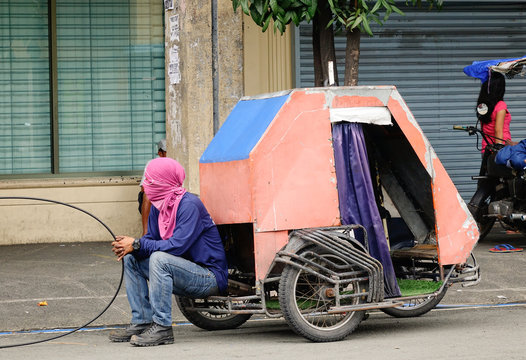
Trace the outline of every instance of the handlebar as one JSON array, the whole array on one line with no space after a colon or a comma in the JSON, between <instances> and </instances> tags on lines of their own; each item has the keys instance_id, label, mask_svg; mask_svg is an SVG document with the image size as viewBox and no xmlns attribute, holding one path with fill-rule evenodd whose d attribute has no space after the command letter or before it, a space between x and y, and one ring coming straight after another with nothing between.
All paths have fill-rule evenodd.
<instances>
[{"instance_id":1,"label":"handlebar","mask_svg":"<svg viewBox=\"0 0 526 360\"><path fill-rule=\"evenodd\" d=\"M496 151L500 150L504 145L496 142L495 140L499 140L504 142L505 143L507 142L503 139L487 134L480 129L474 126L469 126L465 127L460 125L454 125L453 128L455 130L460 130L468 132L469 136L480 134L485 141L488 146Z\"/></svg>"},{"instance_id":2,"label":"handlebar","mask_svg":"<svg viewBox=\"0 0 526 360\"><path fill-rule=\"evenodd\" d=\"M453 128L455 130L466 130L467 128L460 125L454 125Z\"/></svg>"},{"instance_id":3,"label":"handlebar","mask_svg":"<svg viewBox=\"0 0 526 360\"><path fill-rule=\"evenodd\" d=\"M472 126L468 126L466 127L459 125L454 125L453 128L455 130L467 131L470 136L476 134L477 132L484 136L485 135L481 130L476 127Z\"/></svg>"}]
</instances>

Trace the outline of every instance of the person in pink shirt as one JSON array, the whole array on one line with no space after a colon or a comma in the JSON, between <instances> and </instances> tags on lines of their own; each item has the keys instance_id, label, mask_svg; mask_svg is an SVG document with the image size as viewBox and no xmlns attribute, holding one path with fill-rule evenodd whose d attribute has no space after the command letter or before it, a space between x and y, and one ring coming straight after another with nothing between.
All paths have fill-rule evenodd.
<instances>
[{"instance_id":1,"label":"person in pink shirt","mask_svg":"<svg viewBox=\"0 0 526 360\"><path fill-rule=\"evenodd\" d=\"M516 143L511 140L510 125L511 119L511 115L504 100L505 86L505 79L503 75L499 73L491 71L488 80L483 83L481 87L477 103L476 111L478 119L481 123L482 130L489 138L493 143L498 143L506 145L515 145ZM482 149L483 153L487 143L483 137L482 144Z\"/></svg>"}]
</instances>

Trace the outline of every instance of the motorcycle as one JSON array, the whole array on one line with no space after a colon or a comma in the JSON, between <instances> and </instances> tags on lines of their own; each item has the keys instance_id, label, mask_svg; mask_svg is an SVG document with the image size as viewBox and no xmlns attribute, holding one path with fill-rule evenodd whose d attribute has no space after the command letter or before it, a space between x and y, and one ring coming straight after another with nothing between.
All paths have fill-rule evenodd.
<instances>
[{"instance_id":1,"label":"motorcycle","mask_svg":"<svg viewBox=\"0 0 526 360\"><path fill-rule=\"evenodd\" d=\"M466 131L470 136L478 134L484 138L488 144L484 150L483 156L478 177L472 175L472 179L477 181L477 189L467 205L479 227L480 236L479 241L489 233L497 220L504 229L526 233L526 173L522 170L516 170L506 166L497 164L495 158L497 154L505 145L496 143L490 136L474 126L453 126L454 130Z\"/></svg>"},{"instance_id":2,"label":"motorcycle","mask_svg":"<svg viewBox=\"0 0 526 360\"><path fill-rule=\"evenodd\" d=\"M505 145L498 143L494 140L502 140L484 132L475 126L457 126L452 129L466 131L470 135L481 135L487 144L483 156L478 177L473 175L472 179L477 181L477 189L467 205L479 227L480 236L479 240L483 239L490 231L497 220L506 230L526 232L526 175L524 170L517 170L495 163L495 158L497 154ZM510 59L500 59L481 61L474 61L472 65L466 66L463 70L466 75L479 79L483 82L487 79L490 71L502 73L509 79L517 75L526 75L526 57Z\"/></svg>"}]
</instances>

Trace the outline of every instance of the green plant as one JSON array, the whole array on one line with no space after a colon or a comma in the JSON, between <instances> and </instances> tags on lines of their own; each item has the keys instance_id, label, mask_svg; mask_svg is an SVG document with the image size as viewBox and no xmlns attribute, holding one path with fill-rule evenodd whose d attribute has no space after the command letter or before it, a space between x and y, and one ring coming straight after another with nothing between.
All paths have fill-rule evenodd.
<instances>
[{"instance_id":1,"label":"green plant","mask_svg":"<svg viewBox=\"0 0 526 360\"><path fill-rule=\"evenodd\" d=\"M293 23L297 26L303 21L312 22L318 10L318 0L232 0L234 12L240 7L244 13L250 16L257 25L261 27L263 32L267 30L272 19L274 25L274 29L284 33L287 24ZM329 8L333 18L326 26L330 25L353 31L356 27L372 36L373 33L369 24L373 21L381 25L388 20L392 12L405 15L396 4L395 0L328 0ZM443 0L424 0L428 3L429 9L442 7ZM405 5L422 6L422 0L406 0Z\"/></svg>"}]
</instances>

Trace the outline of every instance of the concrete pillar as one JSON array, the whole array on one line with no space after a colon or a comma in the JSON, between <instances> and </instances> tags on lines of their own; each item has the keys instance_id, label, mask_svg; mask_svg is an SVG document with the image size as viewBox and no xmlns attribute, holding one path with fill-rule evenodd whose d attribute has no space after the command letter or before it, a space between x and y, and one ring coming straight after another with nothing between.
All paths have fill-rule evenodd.
<instances>
[{"instance_id":1,"label":"concrete pillar","mask_svg":"<svg viewBox=\"0 0 526 360\"><path fill-rule=\"evenodd\" d=\"M243 70L242 27L241 12L234 14L230 0L174 0L174 9L165 10L165 49L166 71L166 124L168 156L175 158L185 167L186 176L185 186L190 192L199 193L199 159L214 135L214 122L217 129L243 94ZM178 59L180 78L171 81L170 77L174 75L175 64ZM179 30L174 32L177 23Z\"/></svg>"},{"instance_id":2,"label":"concrete pillar","mask_svg":"<svg viewBox=\"0 0 526 360\"><path fill-rule=\"evenodd\" d=\"M244 47L243 40L244 36L243 31L243 14L240 8L234 14L231 0L218 0L218 59L219 101L218 114L219 124L223 123L241 97L245 95L244 84L243 86L245 65L249 68L251 64L245 64L243 59Z\"/></svg>"}]
</instances>

